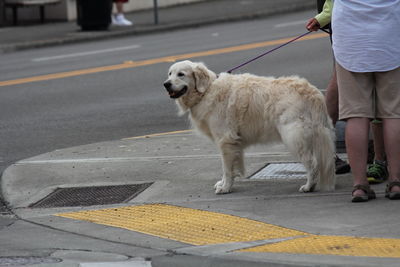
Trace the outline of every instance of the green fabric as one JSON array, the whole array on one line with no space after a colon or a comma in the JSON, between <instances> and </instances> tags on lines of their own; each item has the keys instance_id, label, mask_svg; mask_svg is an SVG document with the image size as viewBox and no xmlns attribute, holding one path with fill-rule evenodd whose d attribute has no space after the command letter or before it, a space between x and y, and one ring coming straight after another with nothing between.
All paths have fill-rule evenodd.
<instances>
[{"instance_id":1,"label":"green fabric","mask_svg":"<svg viewBox=\"0 0 400 267\"><path fill-rule=\"evenodd\" d=\"M330 23L331 19L333 4L334 3L330 0L326 0L324 5L323 8L322 12L318 14L315 18L317 20L321 27L323 27Z\"/></svg>"},{"instance_id":2,"label":"green fabric","mask_svg":"<svg viewBox=\"0 0 400 267\"><path fill-rule=\"evenodd\" d=\"M367 170L367 177L369 182L377 183L382 182L386 180L388 176L387 168L384 162L383 164L379 162L378 163L375 159L374 163L369 166Z\"/></svg>"}]
</instances>

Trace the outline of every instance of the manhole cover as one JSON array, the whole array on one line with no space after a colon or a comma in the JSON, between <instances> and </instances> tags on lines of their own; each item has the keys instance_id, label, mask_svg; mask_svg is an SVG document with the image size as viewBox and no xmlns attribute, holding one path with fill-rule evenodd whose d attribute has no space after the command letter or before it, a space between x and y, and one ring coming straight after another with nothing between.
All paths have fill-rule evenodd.
<instances>
[{"instance_id":1,"label":"manhole cover","mask_svg":"<svg viewBox=\"0 0 400 267\"><path fill-rule=\"evenodd\" d=\"M61 262L61 259L56 258L42 257L27 256L25 257L13 256L15 257L0 257L0 266L15 266L28 265L44 263L56 263Z\"/></svg>"},{"instance_id":2,"label":"manhole cover","mask_svg":"<svg viewBox=\"0 0 400 267\"><path fill-rule=\"evenodd\" d=\"M301 163L271 163L266 166L256 173L249 178L252 179L273 179L277 178L288 179L293 179L306 178L306 171L304 167Z\"/></svg>"},{"instance_id":3,"label":"manhole cover","mask_svg":"<svg viewBox=\"0 0 400 267\"><path fill-rule=\"evenodd\" d=\"M35 208L70 207L81 206L104 205L122 203L132 199L149 187L152 183L143 183L141 184L122 185L104 186L81 187L67 188L58 188L53 192L41 200L29 206L29 207Z\"/></svg>"}]
</instances>

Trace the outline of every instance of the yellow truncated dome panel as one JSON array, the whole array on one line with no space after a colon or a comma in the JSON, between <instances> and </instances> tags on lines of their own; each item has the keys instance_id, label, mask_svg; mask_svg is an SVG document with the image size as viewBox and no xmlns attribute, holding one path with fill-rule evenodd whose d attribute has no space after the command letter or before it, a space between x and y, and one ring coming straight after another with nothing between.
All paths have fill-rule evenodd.
<instances>
[{"instance_id":1,"label":"yellow truncated dome panel","mask_svg":"<svg viewBox=\"0 0 400 267\"><path fill-rule=\"evenodd\" d=\"M156 204L152 205L145 205L96 210L92 210L76 212L57 214L58 216L122 228L173 240L195 245L204 245L272 239L308 235L306 233L273 225L240 217L218 213L162 204Z\"/></svg>"},{"instance_id":2,"label":"yellow truncated dome panel","mask_svg":"<svg viewBox=\"0 0 400 267\"><path fill-rule=\"evenodd\" d=\"M400 258L400 239L376 238L366 238L346 236L324 236L310 235L312 236L302 237L291 240L259 246L247 249L239 250L242 252L260 252L279 253L302 254L317 254L330 255L353 256L381 257Z\"/></svg>"},{"instance_id":3,"label":"yellow truncated dome panel","mask_svg":"<svg viewBox=\"0 0 400 267\"><path fill-rule=\"evenodd\" d=\"M219 213L162 204L152 204L126 207L74 212L57 214L57 216L86 221L104 225L117 227L195 245L207 245L273 239L277 242L250 248L237 250L241 252L254 252L277 253L327 255L356 256L400 258L400 239L355 237L349 236L334 236L314 235L245 218Z\"/></svg>"}]
</instances>

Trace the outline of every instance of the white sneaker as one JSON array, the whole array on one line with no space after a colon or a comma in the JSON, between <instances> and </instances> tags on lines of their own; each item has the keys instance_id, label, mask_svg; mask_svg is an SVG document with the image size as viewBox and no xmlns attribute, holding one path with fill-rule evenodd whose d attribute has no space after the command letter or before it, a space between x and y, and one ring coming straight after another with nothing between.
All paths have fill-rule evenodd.
<instances>
[{"instance_id":1,"label":"white sneaker","mask_svg":"<svg viewBox=\"0 0 400 267\"><path fill-rule=\"evenodd\" d=\"M112 24L119 26L129 26L133 25L133 23L125 18L123 14L117 14L112 16Z\"/></svg>"}]
</instances>

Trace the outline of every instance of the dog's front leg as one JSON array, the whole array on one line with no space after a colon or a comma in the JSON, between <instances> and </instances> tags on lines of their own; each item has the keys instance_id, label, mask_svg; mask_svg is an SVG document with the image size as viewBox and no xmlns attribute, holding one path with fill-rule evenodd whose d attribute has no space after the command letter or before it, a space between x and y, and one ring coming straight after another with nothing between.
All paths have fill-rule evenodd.
<instances>
[{"instance_id":1,"label":"dog's front leg","mask_svg":"<svg viewBox=\"0 0 400 267\"><path fill-rule=\"evenodd\" d=\"M235 177L243 177L244 173L243 150L239 142L232 142L230 143L222 143L220 146L222 156L223 166L223 173L222 180L218 181L215 185L215 194L221 194L230 193Z\"/></svg>"}]
</instances>

